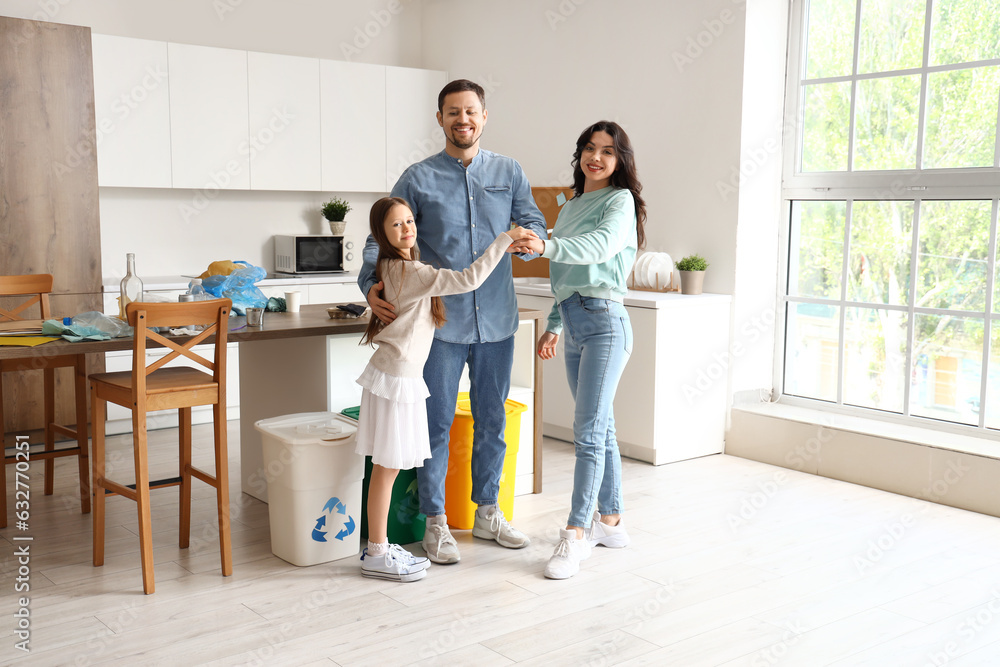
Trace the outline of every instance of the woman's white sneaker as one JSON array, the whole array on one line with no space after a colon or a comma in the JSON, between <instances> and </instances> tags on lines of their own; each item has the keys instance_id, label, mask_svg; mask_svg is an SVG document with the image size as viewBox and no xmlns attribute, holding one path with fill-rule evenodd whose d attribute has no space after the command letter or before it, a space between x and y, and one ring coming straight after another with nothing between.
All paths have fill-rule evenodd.
<instances>
[{"instance_id":1,"label":"woman's white sneaker","mask_svg":"<svg viewBox=\"0 0 1000 667\"><path fill-rule=\"evenodd\" d=\"M587 540L591 546L596 546L600 545L612 548L622 548L630 545L630 538L625 529L623 517L619 517L619 521L617 525L613 526L600 522L600 514L595 512L590 528L587 535Z\"/></svg>"},{"instance_id":2,"label":"woman's white sneaker","mask_svg":"<svg viewBox=\"0 0 1000 667\"><path fill-rule=\"evenodd\" d=\"M579 570L580 562L587 559L591 554L591 545L584 539L577 539L575 530L560 529L560 540L544 571L544 577L552 579L564 579L574 576Z\"/></svg>"}]
</instances>

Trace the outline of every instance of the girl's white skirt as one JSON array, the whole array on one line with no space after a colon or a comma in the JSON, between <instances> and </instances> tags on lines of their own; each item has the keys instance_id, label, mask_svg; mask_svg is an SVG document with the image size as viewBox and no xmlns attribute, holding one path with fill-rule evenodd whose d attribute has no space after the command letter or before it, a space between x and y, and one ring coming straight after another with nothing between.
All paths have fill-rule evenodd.
<instances>
[{"instance_id":1,"label":"girl's white skirt","mask_svg":"<svg viewBox=\"0 0 1000 667\"><path fill-rule=\"evenodd\" d=\"M363 388L356 441L356 453L372 457L373 463L392 469L408 469L422 466L424 460L431 457L426 412L426 399L430 394L422 377L398 377L384 373L370 364L356 381Z\"/></svg>"}]
</instances>

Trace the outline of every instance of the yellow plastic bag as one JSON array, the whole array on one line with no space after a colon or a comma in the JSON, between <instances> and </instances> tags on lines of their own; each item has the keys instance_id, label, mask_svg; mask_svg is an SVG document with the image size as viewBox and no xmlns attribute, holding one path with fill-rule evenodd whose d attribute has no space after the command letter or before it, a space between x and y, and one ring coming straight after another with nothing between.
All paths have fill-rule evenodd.
<instances>
[{"instance_id":1,"label":"yellow plastic bag","mask_svg":"<svg viewBox=\"0 0 1000 667\"><path fill-rule=\"evenodd\" d=\"M227 276L231 274L236 270L245 267L230 260L219 260L211 263L206 271L199 276L199 279L204 279L214 275L220 275Z\"/></svg>"}]
</instances>

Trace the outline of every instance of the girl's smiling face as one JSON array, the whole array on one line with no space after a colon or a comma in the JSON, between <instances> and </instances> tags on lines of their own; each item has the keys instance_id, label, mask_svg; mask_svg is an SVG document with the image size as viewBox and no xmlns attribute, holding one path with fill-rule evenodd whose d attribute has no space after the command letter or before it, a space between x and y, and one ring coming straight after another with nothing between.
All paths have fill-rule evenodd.
<instances>
[{"instance_id":1,"label":"girl's smiling face","mask_svg":"<svg viewBox=\"0 0 1000 667\"><path fill-rule=\"evenodd\" d=\"M390 209L384 221L384 230L389 243L394 247L400 250L405 257L410 258L412 249L416 242L416 228L413 214L409 208L398 203Z\"/></svg>"}]
</instances>

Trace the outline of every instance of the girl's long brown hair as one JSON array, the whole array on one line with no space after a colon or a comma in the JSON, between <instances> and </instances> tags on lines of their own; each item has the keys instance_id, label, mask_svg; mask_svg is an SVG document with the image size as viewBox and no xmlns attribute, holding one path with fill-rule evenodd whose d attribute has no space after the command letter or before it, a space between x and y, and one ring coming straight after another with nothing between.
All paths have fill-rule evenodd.
<instances>
[{"instance_id":1,"label":"girl's long brown hair","mask_svg":"<svg viewBox=\"0 0 1000 667\"><path fill-rule=\"evenodd\" d=\"M379 246L379 252L375 267L375 274L376 282L382 282L384 265L389 260L397 260L407 261L399 249L395 247L390 243L386 234L384 224L387 217L393 208L398 205L404 206L412 211L407 201L398 197L384 197L373 204L370 213L370 233ZM368 344L374 347L373 338L385 328L385 324L376 316L372 314L368 325L360 344ZM435 295L431 300L431 314L435 327L440 328L446 321L445 309L442 299ZM411 250L411 259L419 259L419 254L416 245ZM377 295L384 300L385 296L384 285L382 290ZM405 275L405 263L402 270Z\"/></svg>"},{"instance_id":2,"label":"girl's long brown hair","mask_svg":"<svg viewBox=\"0 0 1000 667\"><path fill-rule=\"evenodd\" d=\"M576 197L583 194L585 179L580 163L582 151L595 132L606 132L613 140L617 166L611 178L611 185L617 188L630 190L635 204L636 218L637 244L640 250L645 246L645 236L644 227L646 220L646 208L644 200L640 195L642 186L637 177L633 149L628 136L620 125L612 121L602 120L585 129L579 136L571 163L574 169L573 178L573 190Z\"/></svg>"}]
</instances>

